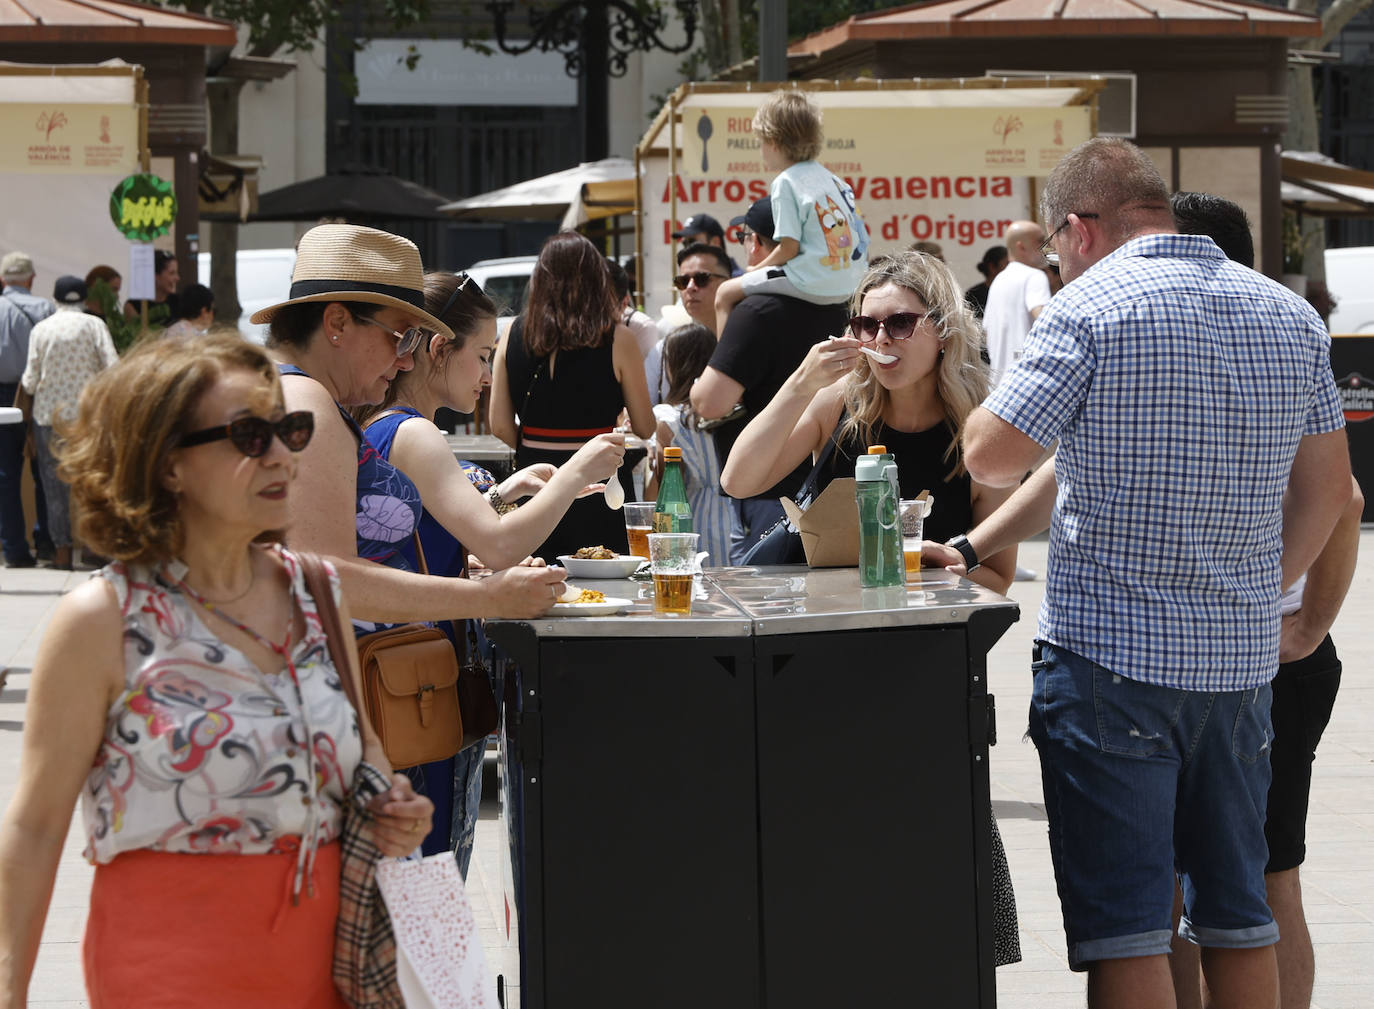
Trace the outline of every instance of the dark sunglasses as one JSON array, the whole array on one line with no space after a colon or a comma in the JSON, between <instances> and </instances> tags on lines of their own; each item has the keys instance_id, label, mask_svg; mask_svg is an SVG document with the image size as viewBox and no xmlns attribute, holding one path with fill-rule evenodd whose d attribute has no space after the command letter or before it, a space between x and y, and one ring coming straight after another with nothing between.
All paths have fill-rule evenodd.
<instances>
[{"instance_id":1,"label":"dark sunglasses","mask_svg":"<svg viewBox=\"0 0 1374 1009\"><path fill-rule=\"evenodd\" d=\"M228 438L245 457L258 458L268 453L274 434L292 453L302 451L311 440L314 429L314 414L309 411L294 411L274 422L255 416L240 417L226 425L204 429L182 436L177 447L192 447Z\"/></svg>"},{"instance_id":2,"label":"dark sunglasses","mask_svg":"<svg viewBox=\"0 0 1374 1009\"><path fill-rule=\"evenodd\" d=\"M745 244L749 238L753 237L756 233L746 228L741 228L735 240L740 244Z\"/></svg>"},{"instance_id":3,"label":"dark sunglasses","mask_svg":"<svg viewBox=\"0 0 1374 1009\"><path fill-rule=\"evenodd\" d=\"M864 315L853 316L848 322L848 326L854 338L862 342L870 342L877 339L879 328L885 328L891 340L898 341L909 339L918 325L931 316L930 312L923 313L899 312L880 319Z\"/></svg>"},{"instance_id":4,"label":"dark sunglasses","mask_svg":"<svg viewBox=\"0 0 1374 1009\"><path fill-rule=\"evenodd\" d=\"M704 288L714 279L728 279L726 275L702 271L689 274L678 275L673 278L674 286L679 290L685 290L693 281L699 289Z\"/></svg>"}]
</instances>

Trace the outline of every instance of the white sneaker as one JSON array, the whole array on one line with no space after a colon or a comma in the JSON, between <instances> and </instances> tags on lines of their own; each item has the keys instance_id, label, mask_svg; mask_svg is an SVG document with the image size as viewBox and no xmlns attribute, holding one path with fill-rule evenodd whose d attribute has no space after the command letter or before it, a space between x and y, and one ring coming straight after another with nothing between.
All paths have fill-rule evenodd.
<instances>
[{"instance_id":1,"label":"white sneaker","mask_svg":"<svg viewBox=\"0 0 1374 1009\"><path fill-rule=\"evenodd\" d=\"M1014 579L1016 581L1033 581L1038 579L1038 572L1022 566L1018 564L1016 568Z\"/></svg>"}]
</instances>

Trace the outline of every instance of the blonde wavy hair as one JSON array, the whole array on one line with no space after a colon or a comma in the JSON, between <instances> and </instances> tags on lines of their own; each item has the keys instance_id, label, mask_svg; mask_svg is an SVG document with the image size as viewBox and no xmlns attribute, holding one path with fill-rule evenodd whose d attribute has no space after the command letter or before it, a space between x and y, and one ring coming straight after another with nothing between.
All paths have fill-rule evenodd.
<instances>
[{"instance_id":1,"label":"blonde wavy hair","mask_svg":"<svg viewBox=\"0 0 1374 1009\"><path fill-rule=\"evenodd\" d=\"M186 340L152 340L142 342L115 365L91 380L82 392L77 420L64 430L59 455L59 476L69 483L78 516L77 535L99 553L128 563L157 565L178 557L185 541L175 494L162 483L169 455L181 436L190 432L197 404L223 373L242 370L262 376L264 400L281 404L282 390L276 367L266 353L231 330L231 335L212 334Z\"/></svg>"},{"instance_id":2,"label":"blonde wavy hair","mask_svg":"<svg viewBox=\"0 0 1374 1009\"><path fill-rule=\"evenodd\" d=\"M866 293L890 283L914 292L930 313L930 321L938 328L942 351L938 363L937 390L953 440L943 459L954 463L946 481L966 472L960 448L963 428L969 413L982 402L989 390L989 370L981 355L983 333L948 265L924 253L899 252L874 261L858 286L851 303L852 314L859 314ZM875 428L889 402L890 394L877 379L867 356L863 355L847 379L842 392L847 417L839 435L841 443L855 435L864 445L872 442Z\"/></svg>"}]
</instances>

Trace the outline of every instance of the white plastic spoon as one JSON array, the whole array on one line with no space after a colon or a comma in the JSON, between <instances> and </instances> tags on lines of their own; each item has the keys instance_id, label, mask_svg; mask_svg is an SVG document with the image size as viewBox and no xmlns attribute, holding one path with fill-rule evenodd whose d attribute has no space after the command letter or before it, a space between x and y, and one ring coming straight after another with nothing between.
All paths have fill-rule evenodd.
<instances>
[{"instance_id":1,"label":"white plastic spoon","mask_svg":"<svg viewBox=\"0 0 1374 1009\"><path fill-rule=\"evenodd\" d=\"M613 510L618 510L623 507L625 499L624 489L618 478L618 468L606 482L603 494L606 505Z\"/></svg>"},{"instance_id":2,"label":"white plastic spoon","mask_svg":"<svg viewBox=\"0 0 1374 1009\"><path fill-rule=\"evenodd\" d=\"M866 347L860 347L861 352L866 354L879 364L891 364L900 360L897 356L885 354L873 349Z\"/></svg>"}]
</instances>

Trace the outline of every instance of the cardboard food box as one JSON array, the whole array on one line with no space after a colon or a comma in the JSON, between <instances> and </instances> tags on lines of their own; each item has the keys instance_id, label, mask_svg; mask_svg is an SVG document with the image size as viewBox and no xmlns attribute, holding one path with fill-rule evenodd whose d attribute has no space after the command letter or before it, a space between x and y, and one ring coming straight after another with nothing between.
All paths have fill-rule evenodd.
<instances>
[{"instance_id":1,"label":"cardboard food box","mask_svg":"<svg viewBox=\"0 0 1374 1009\"><path fill-rule=\"evenodd\" d=\"M807 561L809 567L857 567L859 562L859 528L855 480L851 478L835 478L804 512L791 498L782 498L781 503L789 520L800 532Z\"/></svg>"}]
</instances>

